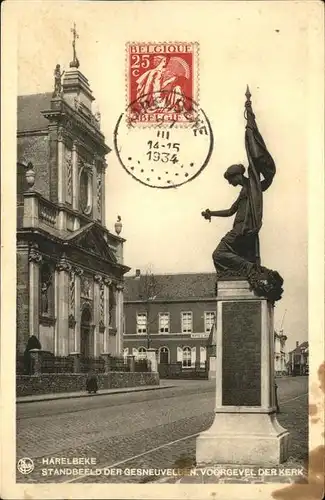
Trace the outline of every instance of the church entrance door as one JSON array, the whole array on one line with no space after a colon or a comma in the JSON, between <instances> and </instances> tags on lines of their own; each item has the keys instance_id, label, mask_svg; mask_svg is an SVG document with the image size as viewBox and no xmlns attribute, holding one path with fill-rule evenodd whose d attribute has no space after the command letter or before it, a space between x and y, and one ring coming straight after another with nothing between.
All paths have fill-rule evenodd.
<instances>
[{"instance_id":1,"label":"church entrance door","mask_svg":"<svg viewBox=\"0 0 325 500\"><path fill-rule=\"evenodd\" d=\"M81 356L85 358L94 357L94 344L93 333L91 323L92 316L89 306L83 309L81 317Z\"/></svg>"}]
</instances>

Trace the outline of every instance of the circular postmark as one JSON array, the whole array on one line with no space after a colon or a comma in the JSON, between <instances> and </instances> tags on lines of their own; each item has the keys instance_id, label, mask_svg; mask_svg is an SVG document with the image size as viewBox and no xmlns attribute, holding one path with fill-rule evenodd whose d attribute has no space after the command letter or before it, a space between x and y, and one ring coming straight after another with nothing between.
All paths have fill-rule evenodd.
<instances>
[{"instance_id":1,"label":"circular postmark","mask_svg":"<svg viewBox=\"0 0 325 500\"><path fill-rule=\"evenodd\" d=\"M192 180L200 174L207 164L211 156L213 148L213 135L210 123L206 115L193 99L185 97L180 93L180 103L176 99L177 108L175 108L175 93L173 107L166 107L166 100L158 92L154 100L146 101L146 95L129 105L125 112L120 115L115 128L114 137L115 150L122 167L135 179L148 187L157 188L175 188ZM164 107L158 107L162 101Z\"/></svg>"},{"instance_id":2,"label":"circular postmark","mask_svg":"<svg viewBox=\"0 0 325 500\"><path fill-rule=\"evenodd\" d=\"M34 469L34 462L31 458L25 457L20 459L19 459L17 464L17 468L20 473L26 475L31 473Z\"/></svg>"}]
</instances>

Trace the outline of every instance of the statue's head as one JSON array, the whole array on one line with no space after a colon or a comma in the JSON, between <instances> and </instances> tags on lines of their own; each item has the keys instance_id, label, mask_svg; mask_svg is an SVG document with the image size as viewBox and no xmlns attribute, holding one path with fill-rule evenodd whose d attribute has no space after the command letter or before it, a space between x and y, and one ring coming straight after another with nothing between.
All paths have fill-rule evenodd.
<instances>
[{"instance_id":1,"label":"statue's head","mask_svg":"<svg viewBox=\"0 0 325 500\"><path fill-rule=\"evenodd\" d=\"M165 56L158 55L153 58L153 62L155 67L160 69L164 69L166 65L167 60Z\"/></svg>"},{"instance_id":2,"label":"statue's head","mask_svg":"<svg viewBox=\"0 0 325 500\"><path fill-rule=\"evenodd\" d=\"M224 174L225 179L228 180L229 184L234 185L232 186L242 185L243 183L243 179L245 171L245 167L241 164L234 164L227 168L226 172Z\"/></svg>"}]
</instances>

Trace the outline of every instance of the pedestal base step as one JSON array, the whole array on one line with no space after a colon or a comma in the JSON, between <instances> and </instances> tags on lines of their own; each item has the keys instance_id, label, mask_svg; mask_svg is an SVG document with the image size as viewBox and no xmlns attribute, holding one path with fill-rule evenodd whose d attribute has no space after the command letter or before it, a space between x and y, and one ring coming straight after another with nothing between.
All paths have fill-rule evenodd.
<instances>
[{"instance_id":1,"label":"pedestal base step","mask_svg":"<svg viewBox=\"0 0 325 500\"><path fill-rule=\"evenodd\" d=\"M196 464L198 467L203 466L213 466L216 464L243 464L261 466L277 465L282 463L288 458L289 440L289 433L278 422L275 414L243 413L217 413L214 421L210 429L200 434L196 441Z\"/></svg>"}]
</instances>

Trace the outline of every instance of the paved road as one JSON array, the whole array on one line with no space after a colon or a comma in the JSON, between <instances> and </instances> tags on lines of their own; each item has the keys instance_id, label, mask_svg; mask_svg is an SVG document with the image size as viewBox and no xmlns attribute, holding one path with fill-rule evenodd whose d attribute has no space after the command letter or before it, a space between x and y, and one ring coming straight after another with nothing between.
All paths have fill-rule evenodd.
<instances>
[{"instance_id":1,"label":"paved road","mask_svg":"<svg viewBox=\"0 0 325 500\"><path fill-rule=\"evenodd\" d=\"M17 473L17 482L63 482L67 481L84 482L143 482L149 478L136 477L88 476L42 476L42 468L60 468L60 466L44 465L43 460L52 457L62 457L66 458L81 457L94 458L97 464L85 467L93 469L115 467L142 468L153 467L162 468L192 466L195 458L195 435L212 425L215 399L215 383L207 381L179 381L176 387L154 391L103 396L92 396L88 398L17 404L17 458L29 457L34 459L35 469L31 474L23 476ZM292 444L290 454L296 460L301 460L307 455L307 400L308 382L306 377L278 379L278 390L281 412L278 419L292 434Z\"/></svg>"}]
</instances>

